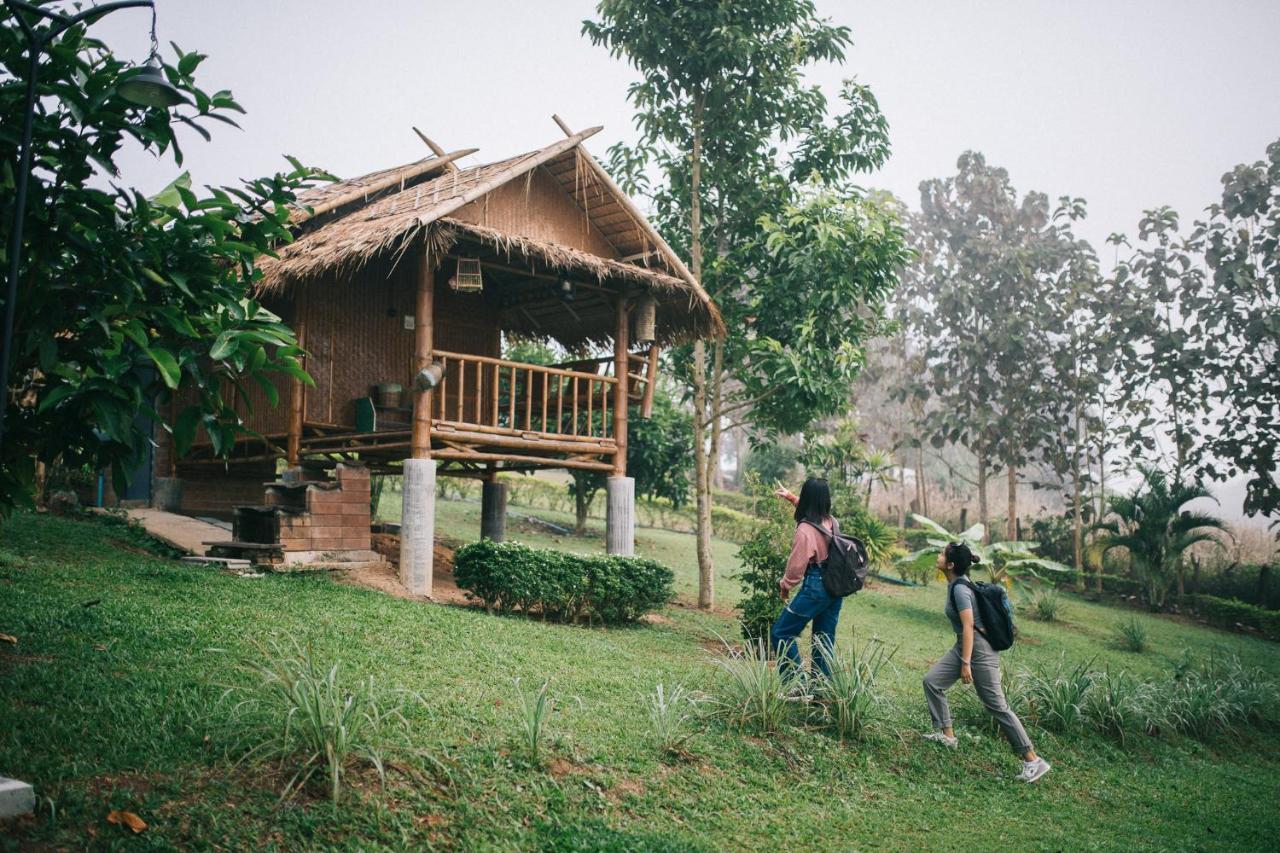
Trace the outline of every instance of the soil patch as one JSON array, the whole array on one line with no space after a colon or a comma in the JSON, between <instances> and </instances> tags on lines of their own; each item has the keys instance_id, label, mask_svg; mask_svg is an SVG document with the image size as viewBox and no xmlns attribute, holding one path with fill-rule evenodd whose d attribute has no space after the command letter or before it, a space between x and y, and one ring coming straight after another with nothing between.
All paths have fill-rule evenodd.
<instances>
[{"instance_id":1,"label":"soil patch","mask_svg":"<svg viewBox=\"0 0 1280 853\"><path fill-rule=\"evenodd\" d=\"M399 537L393 534L375 534L372 541L373 549L388 559L387 563L360 567L336 573L337 582L372 589L398 598L465 606L472 605L465 592L457 586L453 576L454 560L454 550L438 542L434 546L433 593L431 598L411 594L401 583L398 573Z\"/></svg>"}]
</instances>

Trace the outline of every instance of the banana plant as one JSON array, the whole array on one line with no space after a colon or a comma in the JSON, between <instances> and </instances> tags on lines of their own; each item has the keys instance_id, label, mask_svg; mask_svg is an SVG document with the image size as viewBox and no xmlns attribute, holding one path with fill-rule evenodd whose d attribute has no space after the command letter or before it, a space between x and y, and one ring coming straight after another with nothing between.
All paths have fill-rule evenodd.
<instances>
[{"instance_id":1,"label":"banana plant","mask_svg":"<svg viewBox=\"0 0 1280 853\"><path fill-rule=\"evenodd\" d=\"M904 571L920 577L951 542L963 542L981 559L979 565L987 570L992 581L1008 587L1028 576L1043 580L1042 572L1069 573L1072 569L1060 563L1040 556L1034 552L1040 543L1023 541L983 544L985 526L979 523L959 532L952 532L933 520L918 514L910 514L916 523L935 535L926 539L926 547L905 556L898 561Z\"/></svg>"}]
</instances>

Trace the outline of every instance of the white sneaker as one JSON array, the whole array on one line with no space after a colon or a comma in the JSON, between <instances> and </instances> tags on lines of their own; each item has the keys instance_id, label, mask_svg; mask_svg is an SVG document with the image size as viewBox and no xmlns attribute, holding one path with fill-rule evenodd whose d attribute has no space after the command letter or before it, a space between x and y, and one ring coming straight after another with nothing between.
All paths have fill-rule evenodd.
<instances>
[{"instance_id":1,"label":"white sneaker","mask_svg":"<svg viewBox=\"0 0 1280 853\"><path fill-rule=\"evenodd\" d=\"M933 731L923 735L924 739L939 743L949 748L957 748L958 742L956 737L947 735L941 731Z\"/></svg>"},{"instance_id":2,"label":"white sneaker","mask_svg":"<svg viewBox=\"0 0 1280 853\"><path fill-rule=\"evenodd\" d=\"M1038 758L1033 761L1023 762L1023 770L1016 776L1017 780L1032 784L1050 771L1051 765L1042 758Z\"/></svg>"}]
</instances>

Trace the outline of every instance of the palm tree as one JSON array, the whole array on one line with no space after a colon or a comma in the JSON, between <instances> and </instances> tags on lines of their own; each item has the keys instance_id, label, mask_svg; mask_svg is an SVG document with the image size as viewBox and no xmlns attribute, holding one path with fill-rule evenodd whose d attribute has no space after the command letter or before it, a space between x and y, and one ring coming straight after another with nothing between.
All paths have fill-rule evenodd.
<instances>
[{"instance_id":1,"label":"palm tree","mask_svg":"<svg viewBox=\"0 0 1280 853\"><path fill-rule=\"evenodd\" d=\"M863 457L861 465L861 476L866 478L865 503L869 508L874 486L878 484L885 490L895 481L894 472L898 464L889 453L879 450L869 450Z\"/></svg>"},{"instance_id":2,"label":"palm tree","mask_svg":"<svg viewBox=\"0 0 1280 853\"><path fill-rule=\"evenodd\" d=\"M1184 506L1194 500L1214 497L1199 483L1187 484L1172 480L1160 469L1138 466L1144 481L1131 496L1116 496L1109 499L1109 516L1093 527L1102 533L1097 542L1102 555L1120 547L1128 552L1132 567L1146 586L1149 606L1155 609L1163 607L1170 589L1176 580L1182 595L1182 558L1187 549L1199 542L1218 542L1217 532L1230 533L1225 522L1207 513L1183 510Z\"/></svg>"}]
</instances>

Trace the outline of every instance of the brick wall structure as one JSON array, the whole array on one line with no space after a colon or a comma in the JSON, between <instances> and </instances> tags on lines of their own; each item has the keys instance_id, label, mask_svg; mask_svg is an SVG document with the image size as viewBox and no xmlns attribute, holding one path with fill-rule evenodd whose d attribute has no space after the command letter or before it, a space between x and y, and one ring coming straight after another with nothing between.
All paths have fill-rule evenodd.
<instances>
[{"instance_id":1,"label":"brick wall structure","mask_svg":"<svg viewBox=\"0 0 1280 853\"><path fill-rule=\"evenodd\" d=\"M272 485L267 488L266 506L279 506L279 541L285 552L371 550L370 477L367 467L342 463L336 466L334 481L310 482L300 486Z\"/></svg>"}]
</instances>

